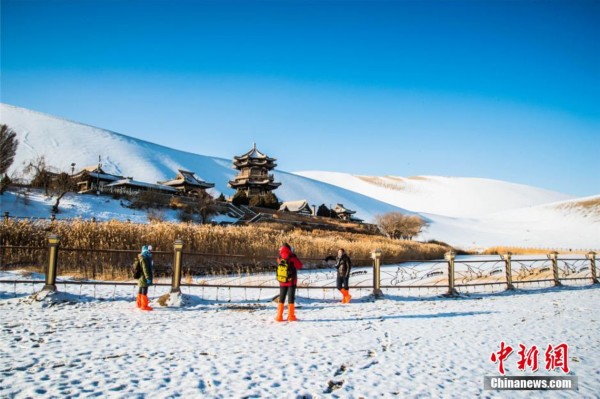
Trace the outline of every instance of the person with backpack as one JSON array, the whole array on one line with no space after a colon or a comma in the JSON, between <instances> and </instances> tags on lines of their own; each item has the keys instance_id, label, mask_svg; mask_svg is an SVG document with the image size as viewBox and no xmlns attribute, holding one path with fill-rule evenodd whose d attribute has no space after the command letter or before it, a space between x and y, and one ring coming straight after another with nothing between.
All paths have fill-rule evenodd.
<instances>
[{"instance_id":1,"label":"person with backpack","mask_svg":"<svg viewBox=\"0 0 600 399\"><path fill-rule=\"evenodd\" d=\"M276 321L279 322L283 321L283 316L285 300L287 295L288 301L288 314L287 321L297 321L295 313L295 295L297 284L297 271L303 267L303 264L293 251L290 245L285 242L279 250L278 267L278 279L280 287L279 304L278 302Z\"/></svg>"},{"instance_id":2,"label":"person with backpack","mask_svg":"<svg viewBox=\"0 0 600 399\"><path fill-rule=\"evenodd\" d=\"M152 307L148 306L149 302L147 295L148 293L148 287L152 284L153 276L152 245L144 245L136 260L139 264L141 271L138 281L138 286L137 307L146 311L153 311Z\"/></svg>"},{"instance_id":3,"label":"person with backpack","mask_svg":"<svg viewBox=\"0 0 600 399\"><path fill-rule=\"evenodd\" d=\"M338 251L338 255L336 259L337 279L337 289L341 292L343 296L342 303L346 304L350 302L351 296L349 293L349 279L351 268L351 260L342 247Z\"/></svg>"}]
</instances>

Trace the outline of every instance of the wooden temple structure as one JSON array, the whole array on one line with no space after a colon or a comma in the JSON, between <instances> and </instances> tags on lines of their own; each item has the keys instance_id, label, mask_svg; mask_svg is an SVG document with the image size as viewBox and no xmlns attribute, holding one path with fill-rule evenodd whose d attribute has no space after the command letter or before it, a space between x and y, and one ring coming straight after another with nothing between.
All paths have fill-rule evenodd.
<instances>
[{"instance_id":1,"label":"wooden temple structure","mask_svg":"<svg viewBox=\"0 0 600 399\"><path fill-rule=\"evenodd\" d=\"M77 184L79 193L97 192L130 194L134 194L145 191L151 191L166 194L184 196L199 196L203 194L207 188L211 188L215 186L213 183L209 183L197 178L193 172L179 169L177 175L174 179L152 183L144 182L135 180L131 177L127 177L111 174L104 171L101 166L96 165L84 168L79 172L72 176L73 181Z\"/></svg>"},{"instance_id":2,"label":"wooden temple structure","mask_svg":"<svg viewBox=\"0 0 600 399\"><path fill-rule=\"evenodd\" d=\"M203 194L207 188L213 188L216 184L206 182L198 178L193 172L179 169L176 178L166 181L158 181L159 184L177 189L180 194L188 196L197 196Z\"/></svg>"},{"instance_id":3,"label":"wooden temple structure","mask_svg":"<svg viewBox=\"0 0 600 399\"><path fill-rule=\"evenodd\" d=\"M363 220L356 217L353 215L357 212L344 207L344 205L338 203L332 210L336 213L339 218L346 221L357 222L359 223L363 221Z\"/></svg>"},{"instance_id":4,"label":"wooden temple structure","mask_svg":"<svg viewBox=\"0 0 600 399\"><path fill-rule=\"evenodd\" d=\"M108 173L104 171L100 165L94 165L83 168L79 173L72 175L72 179L77 185L79 193L85 193L103 189L107 185L126 178L125 177Z\"/></svg>"},{"instance_id":5,"label":"wooden temple structure","mask_svg":"<svg viewBox=\"0 0 600 399\"><path fill-rule=\"evenodd\" d=\"M295 213L308 216L313 216L317 214L315 208L309 205L308 201L304 200L299 200L297 201L291 201L283 202L280 206L279 211Z\"/></svg>"},{"instance_id":6,"label":"wooden temple structure","mask_svg":"<svg viewBox=\"0 0 600 399\"><path fill-rule=\"evenodd\" d=\"M267 194L279 187L282 184L274 181L274 177L270 172L276 167L275 158L271 158L259 151L254 143L253 148L246 153L240 156L234 156L233 163L233 167L239 171L233 180L229 181L228 185L238 191L244 191L248 197Z\"/></svg>"}]
</instances>

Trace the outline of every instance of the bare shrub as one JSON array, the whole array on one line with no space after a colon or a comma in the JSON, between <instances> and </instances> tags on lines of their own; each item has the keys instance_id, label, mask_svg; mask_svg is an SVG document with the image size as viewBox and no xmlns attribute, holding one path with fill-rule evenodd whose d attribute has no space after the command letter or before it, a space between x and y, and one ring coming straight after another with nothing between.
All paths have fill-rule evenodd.
<instances>
[{"instance_id":1,"label":"bare shrub","mask_svg":"<svg viewBox=\"0 0 600 399\"><path fill-rule=\"evenodd\" d=\"M31 160L28 164L26 164L23 170L24 175L28 176L32 176L31 181L31 186L38 188L43 188L45 195L49 195L49 191L52 181L52 177L53 173L51 172L49 167L46 163L44 155Z\"/></svg>"},{"instance_id":2,"label":"bare shrub","mask_svg":"<svg viewBox=\"0 0 600 399\"><path fill-rule=\"evenodd\" d=\"M376 221L381 230L389 237L393 239L411 239L415 236L421 233L423 229L427 226L427 223L420 217L416 215L407 215L397 212L392 212L385 214L376 216Z\"/></svg>"},{"instance_id":3,"label":"bare shrub","mask_svg":"<svg viewBox=\"0 0 600 399\"><path fill-rule=\"evenodd\" d=\"M170 208L174 210L180 209L184 209L187 207L187 203L184 201L182 197L178 196L174 196L170 199L169 206Z\"/></svg>"},{"instance_id":4,"label":"bare shrub","mask_svg":"<svg viewBox=\"0 0 600 399\"><path fill-rule=\"evenodd\" d=\"M147 216L148 220L152 223L157 223L164 222L166 219L164 212L164 211L157 209L149 209L147 212Z\"/></svg>"},{"instance_id":5,"label":"bare shrub","mask_svg":"<svg viewBox=\"0 0 600 399\"><path fill-rule=\"evenodd\" d=\"M16 132L15 132L5 124L0 124L0 175L4 175L7 171L14 161L14 158L16 154L16 150L19 142L16 138Z\"/></svg>"},{"instance_id":6,"label":"bare shrub","mask_svg":"<svg viewBox=\"0 0 600 399\"><path fill-rule=\"evenodd\" d=\"M190 210L186 205L186 207L179 210L178 213L178 220L185 223L191 222L195 221L194 214L194 213L190 211Z\"/></svg>"}]
</instances>

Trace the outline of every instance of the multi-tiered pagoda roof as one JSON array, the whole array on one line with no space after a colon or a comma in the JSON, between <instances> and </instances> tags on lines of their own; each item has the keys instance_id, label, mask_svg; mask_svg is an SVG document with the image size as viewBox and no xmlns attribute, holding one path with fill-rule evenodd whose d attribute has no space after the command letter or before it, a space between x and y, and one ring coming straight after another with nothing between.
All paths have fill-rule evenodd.
<instances>
[{"instance_id":1,"label":"multi-tiered pagoda roof","mask_svg":"<svg viewBox=\"0 0 600 399\"><path fill-rule=\"evenodd\" d=\"M268 172L272 170L276 167L276 159L269 157L258 150L255 143L252 149L246 153L240 156L234 156L233 163L233 167L240 171L234 180L229 181L229 186L239 191L245 191L249 196L256 195L263 195L279 187L282 183L274 182L274 176Z\"/></svg>"}]
</instances>

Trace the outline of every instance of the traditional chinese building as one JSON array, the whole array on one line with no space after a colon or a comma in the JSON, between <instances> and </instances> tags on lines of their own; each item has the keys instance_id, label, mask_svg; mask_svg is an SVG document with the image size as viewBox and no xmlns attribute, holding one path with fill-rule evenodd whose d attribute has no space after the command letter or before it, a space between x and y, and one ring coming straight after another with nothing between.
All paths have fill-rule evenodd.
<instances>
[{"instance_id":1,"label":"traditional chinese building","mask_svg":"<svg viewBox=\"0 0 600 399\"><path fill-rule=\"evenodd\" d=\"M194 172L179 169L177 175L174 179L166 181L159 181L158 183L162 185L171 187L177 189L180 194L187 195L199 195L204 192L207 188L211 188L215 186L215 184L206 182L202 180L195 176Z\"/></svg>"},{"instance_id":2,"label":"traditional chinese building","mask_svg":"<svg viewBox=\"0 0 600 399\"><path fill-rule=\"evenodd\" d=\"M277 166L274 158L271 158L259 151L254 143L253 149L240 156L234 156L233 163L233 167L239 171L238 175L233 180L229 181L229 186L235 189L239 192L244 191L248 197L267 194L282 184L274 181L274 176L268 173Z\"/></svg>"},{"instance_id":3,"label":"traditional chinese building","mask_svg":"<svg viewBox=\"0 0 600 399\"><path fill-rule=\"evenodd\" d=\"M126 178L104 185L103 191L111 193L116 193L133 195L141 192L148 191L158 192L158 193L175 195L178 193L178 189L166 185L149 183L134 180L130 178Z\"/></svg>"},{"instance_id":4,"label":"traditional chinese building","mask_svg":"<svg viewBox=\"0 0 600 399\"><path fill-rule=\"evenodd\" d=\"M357 222L361 222L364 220L354 217L356 216L352 216L357 212L348 209L341 204L338 203L333 210L337 215L340 219L348 221Z\"/></svg>"},{"instance_id":5,"label":"traditional chinese building","mask_svg":"<svg viewBox=\"0 0 600 399\"><path fill-rule=\"evenodd\" d=\"M316 214L315 210L310 206L306 200L300 200L298 201L293 201L283 202L280 206L279 210L284 212L288 212L311 216Z\"/></svg>"},{"instance_id":6,"label":"traditional chinese building","mask_svg":"<svg viewBox=\"0 0 600 399\"><path fill-rule=\"evenodd\" d=\"M106 185L125 178L122 176L106 173L99 165L95 165L84 168L79 172L72 176L73 181L77 184L79 193L83 193L91 191L100 190Z\"/></svg>"}]
</instances>

